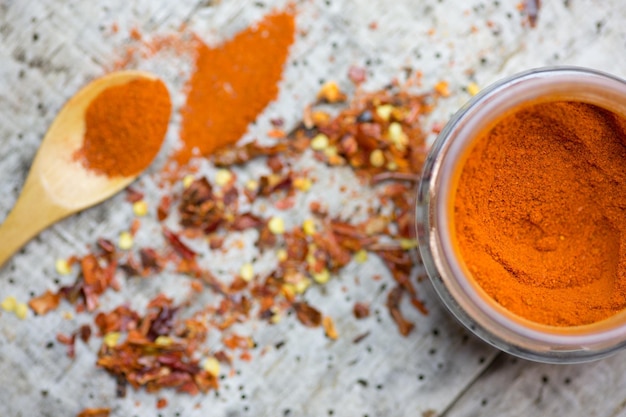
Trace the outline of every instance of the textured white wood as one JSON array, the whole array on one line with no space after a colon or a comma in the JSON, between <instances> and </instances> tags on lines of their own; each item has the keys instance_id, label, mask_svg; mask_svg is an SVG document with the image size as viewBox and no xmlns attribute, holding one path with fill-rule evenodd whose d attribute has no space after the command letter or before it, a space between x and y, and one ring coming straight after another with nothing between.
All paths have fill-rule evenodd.
<instances>
[{"instance_id":1,"label":"textured white wood","mask_svg":"<svg viewBox=\"0 0 626 417\"><path fill-rule=\"evenodd\" d=\"M114 416L152 415L279 416L286 413L292 416L339 416L434 416L449 410L449 415L581 415L620 415L623 355L593 364L573 367L555 367L518 361L511 366L509 356L501 355L496 366L483 373L497 352L470 336L445 312L427 282L418 286L432 313L425 318L407 309L419 326L407 339L399 336L386 311L381 283L391 284L388 276L378 283L368 278L381 267L373 260L364 265L352 265L321 290L310 290L306 298L335 319L341 338L330 343L319 330L305 329L289 317L275 327L253 322L241 331L252 331L260 348L253 350L254 362L236 364L237 375L225 379L218 394L196 397L163 393L170 403L167 409L155 411L156 396L130 390L126 399L115 399L114 380L93 365L99 341L94 338L88 347L78 342L76 360L66 359L64 346L45 347L60 332L68 333L91 319L83 314L69 320L61 317L66 305L56 313L20 321L10 314L0 312L0 416L74 415L84 407L112 406ZM449 0L343 1L297 1L299 36L292 50L279 97L250 129L248 139L267 131L272 117L282 116L291 127L324 80L335 79L348 91L352 88L345 75L350 64L368 66L370 74L366 87L379 88L395 76L402 78L407 67L424 72L423 83L426 88L441 80L449 81L452 97L441 102L427 123L443 122L470 97L461 90L474 80L481 87L502 77L533 66L569 63L593 67L626 77L625 12L619 0L544 2L537 29L523 27L515 2ZM63 102L95 76L101 75L122 52L131 28L136 27L146 34L173 31L185 21L210 43L221 41L242 29L285 1L251 3L246 1L146 0L130 1L0 0L0 194L0 219L4 217L14 203L41 138ZM60 223L38 237L0 271L0 300L10 294L23 301L47 288L56 289L54 259L81 252L100 235L114 239L133 217L129 206L118 197ZM177 276L165 274L157 279L125 282L123 292L110 294L102 299L105 308L129 299L140 307L160 289L179 297L184 291ZM137 63L136 68L154 71L170 85L177 106L183 102L182 90L190 61L166 55ZM138 185L147 190L149 203L155 207L159 193L154 177L165 154L176 145L176 117L162 156ZM355 321L350 312L354 301L369 301L379 313L364 321ZM219 260L224 270L236 270L242 257L251 256L247 250L230 254ZM320 193L327 182L355 182L347 173L333 171L334 178L321 178ZM158 225L146 221L137 240L147 240ZM369 329L371 335L356 346L351 340ZM336 211L350 202L339 197L334 202ZM548 375L549 383L540 391L542 375ZM572 382L563 389L561 382L568 376ZM114 22L119 25L119 33L111 33ZM60 277L61 284L72 278Z\"/></svg>"}]
</instances>

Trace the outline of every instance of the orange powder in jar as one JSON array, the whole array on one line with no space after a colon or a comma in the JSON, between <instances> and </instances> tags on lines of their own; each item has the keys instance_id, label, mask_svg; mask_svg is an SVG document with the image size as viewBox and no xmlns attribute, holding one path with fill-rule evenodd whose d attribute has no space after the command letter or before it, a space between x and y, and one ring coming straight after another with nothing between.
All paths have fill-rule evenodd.
<instances>
[{"instance_id":1,"label":"orange powder in jar","mask_svg":"<svg viewBox=\"0 0 626 417\"><path fill-rule=\"evenodd\" d=\"M608 318L626 308L626 120L618 115L590 104L560 101L527 106L507 116L494 127L477 139L462 169L454 203L454 222L458 247L469 273L488 295L509 311L528 320L551 326L575 326L589 324Z\"/></svg>"}]
</instances>

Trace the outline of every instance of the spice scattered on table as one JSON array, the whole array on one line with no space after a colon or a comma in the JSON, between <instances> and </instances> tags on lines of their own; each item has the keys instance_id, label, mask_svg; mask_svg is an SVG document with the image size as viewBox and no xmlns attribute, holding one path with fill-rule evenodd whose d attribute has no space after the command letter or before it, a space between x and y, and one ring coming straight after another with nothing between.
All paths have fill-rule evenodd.
<instances>
[{"instance_id":1,"label":"spice scattered on table","mask_svg":"<svg viewBox=\"0 0 626 417\"><path fill-rule=\"evenodd\" d=\"M73 284L31 299L30 306L39 315L56 309L62 300L75 304L77 312L94 312L98 337L103 338L97 364L116 377L119 395L124 395L127 384L153 391L169 387L192 394L218 388L215 359L231 367L235 356L244 362L253 359L249 351L255 346L252 337L240 335L233 330L233 325L254 319L276 324L291 309L302 324L309 327L321 327L331 341L340 337L333 319L304 299L303 295L313 285L324 285L352 260L363 261L368 253L379 256L397 283L389 294L389 310L402 335L407 335L414 326L402 316L400 304L405 297L425 315L426 311L413 284L414 247L413 190L426 154L425 136L421 128L421 116L430 111L429 96L409 94L402 86L397 85L376 93L360 93L335 117L314 106L307 107L302 121L296 129L270 146L262 146L254 142L221 148L209 159L220 168L213 181L204 176L185 178L182 193L168 195L166 206L156 214L159 221L177 218L178 230L162 227L165 247L117 247L108 239L99 239L90 254L69 259L67 269L77 265L77 278ZM368 219L354 224L330 214L321 200L310 203L310 216L300 225L288 228L281 217L262 215L242 206L242 198L250 204L262 199L286 210L293 209L286 202L311 188L311 173L293 171L294 161L309 153L328 167L347 166L378 191L381 203L390 206L389 214L371 213ZM211 291L218 300L192 313L193 300L176 306L164 295L156 296L143 315L124 304L108 312L99 311L99 298L107 289L119 290L124 286L121 277L151 277L169 266L190 278L189 285L195 292ZM221 251L225 234L256 229L258 251L274 251L277 261L274 271L257 276L253 264L244 264L233 278L224 282L203 265L202 258L189 244L198 239L208 241L212 250ZM252 183L238 181L231 168L263 158L271 172ZM222 333L222 350L197 355L210 329ZM59 340L68 346L68 355L74 355L74 341L88 339L88 331L83 328L68 336L59 335ZM132 187L127 194L128 203L134 205L145 198L140 190ZM362 319L370 313L363 304L354 311ZM318 137L325 137L323 146L314 145ZM342 92L334 91L333 97L345 97ZM377 151L381 163L370 156Z\"/></svg>"},{"instance_id":2,"label":"spice scattered on table","mask_svg":"<svg viewBox=\"0 0 626 417\"><path fill-rule=\"evenodd\" d=\"M78 160L89 170L110 177L119 177L135 175L147 167L158 153L166 133L171 111L171 101L166 87L161 80L153 80L137 79L121 85L109 87L100 93L88 106L85 117L86 128L83 145L73 157Z\"/></svg>"},{"instance_id":3,"label":"spice scattered on table","mask_svg":"<svg viewBox=\"0 0 626 417\"><path fill-rule=\"evenodd\" d=\"M135 57L173 46L177 53L194 53L195 67L187 86L187 99L182 111L181 146L173 156L183 169L171 170L169 166L159 173L162 190L159 202L152 213L144 191L135 186L127 190L126 199L136 217L128 227L113 236L98 239L87 254L57 261L56 268L60 275L75 274L75 282L31 299L29 306L38 315L47 314L66 302L74 305L77 312L93 314L95 326L85 325L68 335L59 333L56 339L67 347L67 355L75 356L75 343L87 343L93 335L101 340L97 364L115 377L118 396L124 396L128 386L154 392L167 387L194 395L218 388L218 378L236 363L252 361L256 334L240 334L236 325L254 320L273 325L291 313L303 325L322 332L331 340L342 338L334 318L306 299L306 292L316 286L327 286L349 263L366 263L369 257L379 257L394 283L387 293L387 308L401 335L407 336L415 326L401 311L410 306L427 315L415 285L416 244L414 225L414 192L427 152L422 117L431 111L435 98L449 95L448 84L442 81L430 94L415 94L395 80L384 90L367 93L359 89L351 101L335 81L324 82L313 104L305 107L301 121L292 131L286 131L282 118L275 118L265 140L236 144L249 125L277 94L283 67L295 35L295 17L292 10L273 13L221 45L209 47L193 34L148 39L137 32L130 38L147 48L144 52L130 47L122 65L128 65ZM110 105L127 99L140 101L166 88L157 83L147 86L130 84L105 92L90 111L87 140L77 155L92 170L111 176L132 174L139 158L156 153L156 130L150 125L168 120L171 103L163 101L130 113L116 113ZM304 212L295 202L314 187L319 175L326 176L333 168L351 169L364 187L368 187L377 197L363 206L365 217L355 221L332 212L322 198L310 201ZM145 309L135 309L127 303L103 311L99 299L109 290L124 292L127 280L148 279L164 272L177 274L190 291L189 298L176 303L164 293L154 297ZM245 262L228 278L214 270L202 245L212 254L228 251L225 238L239 232L251 232L258 255L272 253L276 264L260 273L253 260ZM110 117L131 135L147 141L119 159L116 154L124 151L109 133L106 123ZM143 220L152 216L161 224L160 236L153 236L153 246L143 246L135 239ZM237 178L241 168L264 162L268 171L252 179ZM189 158L204 158L215 170L211 177L188 167ZM347 77L358 87L367 78L365 69L352 66ZM321 174L310 168L299 170L293 167L304 158L324 168ZM353 307L357 320L369 317L369 303L363 302ZM205 345L208 332L219 335L220 341L209 350ZM212 302L197 303L198 296L209 292ZM353 339L356 344L369 335L369 331ZM303 214L299 224L289 222ZM257 207L272 207L269 213Z\"/></svg>"}]
</instances>

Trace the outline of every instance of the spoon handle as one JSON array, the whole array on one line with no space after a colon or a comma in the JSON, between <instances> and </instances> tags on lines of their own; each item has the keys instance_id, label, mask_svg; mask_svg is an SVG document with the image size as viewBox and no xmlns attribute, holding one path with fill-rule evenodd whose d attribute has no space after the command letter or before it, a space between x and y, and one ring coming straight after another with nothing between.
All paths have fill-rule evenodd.
<instances>
[{"instance_id":1,"label":"spoon handle","mask_svg":"<svg viewBox=\"0 0 626 417\"><path fill-rule=\"evenodd\" d=\"M48 196L40 183L36 181L27 181L14 207L5 220L0 226L0 267L16 252L21 248L30 240L40 232L51 224L67 215L67 211L53 202Z\"/></svg>"}]
</instances>

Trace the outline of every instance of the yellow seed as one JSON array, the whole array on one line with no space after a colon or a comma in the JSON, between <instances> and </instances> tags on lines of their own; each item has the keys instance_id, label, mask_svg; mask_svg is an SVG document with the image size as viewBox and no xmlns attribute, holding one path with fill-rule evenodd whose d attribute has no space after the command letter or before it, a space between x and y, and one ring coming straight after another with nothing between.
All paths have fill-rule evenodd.
<instances>
[{"instance_id":1,"label":"yellow seed","mask_svg":"<svg viewBox=\"0 0 626 417\"><path fill-rule=\"evenodd\" d=\"M254 278L254 272L253 265L250 263L244 263L240 269L240 275L241 277L244 281L249 282Z\"/></svg>"},{"instance_id":2,"label":"yellow seed","mask_svg":"<svg viewBox=\"0 0 626 417\"><path fill-rule=\"evenodd\" d=\"M329 140L328 136L322 133L320 133L313 138L310 145L312 149L320 151L321 150L325 149L329 144Z\"/></svg>"},{"instance_id":3,"label":"yellow seed","mask_svg":"<svg viewBox=\"0 0 626 417\"><path fill-rule=\"evenodd\" d=\"M406 145L408 145L408 137L404 132L400 123L394 122L390 124L388 129L389 137L390 139L398 150L403 151L406 149Z\"/></svg>"},{"instance_id":4,"label":"yellow seed","mask_svg":"<svg viewBox=\"0 0 626 417\"><path fill-rule=\"evenodd\" d=\"M289 299L293 299L295 295L295 286L289 283L286 283L281 286L281 291L285 298Z\"/></svg>"},{"instance_id":5,"label":"yellow seed","mask_svg":"<svg viewBox=\"0 0 626 417\"><path fill-rule=\"evenodd\" d=\"M476 95L480 90L480 89L476 83L472 82L467 87L467 92L472 96Z\"/></svg>"},{"instance_id":6,"label":"yellow seed","mask_svg":"<svg viewBox=\"0 0 626 417\"><path fill-rule=\"evenodd\" d=\"M217 185L222 186L223 186L229 183L234 175L228 170L226 169L221 169L217 171L215 181Z\"/></svg>"},{"instance_id":7,"label":"yellow seed","mask_svg":"<svg viewBox=\"0 0 626 417\"><path fill-rule=\"evenodd\" d=\"M209 357L204 361L203 366L204 370L215 377L219 376L220 369L220 365L219 361L215 358L213 357Z\"/></svg>"},{"instance_id":8,"label":"yellow seed","mask_svg":"<svg viewBox=\"0 0 626 417\"><path fill-rule=\"evenodd\" d=\"M19 303L15 306L15 310L14 312L17 317L22 320L26 318L28 312L28 308L27 304L23 303Z\"/></svg>"},{"instance_id":9,"label":"yellow seed","mask_svg":"<svg viewBox=\"0 0 626 417\"><path fill-rule=\"evenodd\" d=\"M389 120L394 108L393 106L389 104L384 104L386 105L381 105L376 108L376 112L379 117L385 121Z\"/></svg>"},{"instance_id":10,"label":"yellow seed","mask_svg":"<svg viewBox=\"0 0 626 417\"><path fill-rule=\"evenodd\" d=\"M72 320L74 317L73 313L70 311L66 311L62 313L62 317L66 320Z\"/></svg>"},{"instance_id":11,"label":"yellow seed","mask_svg":"<svg viewBox=\"0 0 626 417\"><path fill-rule=\"evenodd\" d=\"M270 220L268 224L268 227L271 233L276 234L283 234L285 231L285 227L283 219L279 217L275 216L270 219Z\"/></svg>"},{"instance_id":12,"label":"yellow seed","mask_svg":"<svg viewBox=\"0 0 626 417\"><path fill-rule=\"evenodd\" d=\"M187 175L182 179L183 186L185 189L189 188L190 185L195 181L195 177L192 175Z\"/></svg>"},{"instance_id":13,"label":"yellow seed","mask_svg":"<svg viewBox=\"0 0 626 417\"><path fill-rule=\"evenodd\" d=\"M286 261L287 260L288 254L286 250L284 249L279 249L276 254L277 258L280 262Z\"/></svg>"},{"instance_id":14,"label":"yellow seed","mask_svg":"<svg viewBox=\"0 0 626 417\"><path fill-rule=\"evenodd\" d=\"M296 177L294 180L293 184L295 188L303 192L307 191L311 188L312 184L312 180L306 177Z\"/></svg>"},{"instance_id":15,"label":"yellow seed","mask_svg":"<svg viewBox=\"0 0 626 417\"><path fill-rule=\"evenodd\" d=\"M173 341L170 337L162 335L159 335L155 340L155 344L161 346L168 346L172 344L174 342Z\"/></svg>"},{"instance_id":16,"label":"yellow seed","mask_svg":"<svg viewBox=\"0 0 626 417\"><path fill-rule=\"evenodd\" d=\"M330 274L328 270L329 269L324 268L320 273L313 273L312 276L316 283L320 284L324 284L328 282L330 278Z\"/></svg>"},{"instance_id":17,"label":"yellow seed","mask_svg":"<svg viewBox=\"0 0 626 417\"><path fill-rule=\"evenodd\" d=\"M332 158L337 156L338 155L338 151L336 147L334 146L327 146L323 151L325 155L329 158Z\"/></svg>"},{"instance_id":18,"label":"yellow seed","mask_svg":"<svg viewBox=\"0 0 626 417\"><path fill-rule=\"evenodd\" d=\"M18 303L17 302L16 298L12 296L7 296L0 304L0 306L4 311L9 312L14 312L16 309Z\"/></svg>"},{"instance_id":19,"label":"yellow seed","mask_svg":"<svg viewBox=\"0 0 626 417\"><path fill-rule=\"evenodd\" d=\"M316 230L315 221L311 218L307 218L309 219L304 220L302 227L305 234L310 236L314 234Z\"/></svg>"},{"instance_id":20,"label":"yellow seed","mask_svg":"<svg viewBox=\"0 0 626 417\"><path fill-rule=\"evenodd\" d=\"M116 346L118 343L121 337L121 333L117 332L110 332L105 335L103 339L103 343L107 346L111 348Z\"/></svg>"},{"instance_id":21,"label":"yellow seed","mask_svg":"<svg viewBox=\"0 0 626 417\"><path fill-rule=\"evenodd\" d=\"M133 213L137 216L141 217L146 215L148 211L148 206L146 201L145 200L141 200L136 202L133 204Z\"/></svg>"},{"instance_id":22,"label":"yellow seed","mask_svg":"<svg viewBox=\"0 0 626 417\"><path fill-rule=\"evenodd\" d=\"M391 161L387 163L386 167L388 171L396 171L398 168L398 166L396 162L395 161Z\"/></svg>"},{"instance_id":23,"label":"yellow seed","mask_svg":"<svg viewBox=\"0 0 626 417\"><path fill-rule=\"evenodd\" d=\"M305 277L294 284L294 291L298 294L302 294L308 289L311 284L311 280Z\"/></svg>"},{"instance_id":24,"label":"yellow seed","mask_svg":"<svg viewBox=\"0 0 626 417\"><path fill-rule=\"evenodd\" d=\"M128 250L133 247L134 240L133 242L133 237L129 232L125 231L119 234L118 247L123 250Z\"/></svg>"},{"instance_id":25,"label":"yellow seed","mask_svg":"<svg viewBox=\"0 0 626 417\"><path fill-rule=\"evenodd\" d=\"M254 180L250 179L252 180L248 180L245 185L246 189L250 191L254 191L258 189L259 185L258 181Z\"/></svg>"},{"instance_id":26,"label":"yellow seed","mask_svg":"<svg viewBox=\"0 0 626 417\"><path fill-rule=\"evenodd\" d=\"M400 241L400 245L402 249L407 250L415 248L418 246L417 240L413 239L401 239Z\"/></svg>"},{"instance_id":27,"label":"yellow seed","mask_svg":"<svg viewBox=\"0 0 626 417\"><path fill-rule=\"evenodd\" d=\"M63 275L67 275L71 273L71 269L67 260L63 259L57 259L55 262L55 268L58 274Z\"/></svg>"},{"instance_id":28,"label":"yellow seed","mask_svg":"<svg viewBox=\"0 0 626 417\"><path fill-rule=\"evenodd\" d=\"M354 258L357 263L362 263L366 262L368 258L368 254L366 250L362 249L355 253Z\"/></svg>"},{"instance_id":29,"label":"yellow seed","mask_svg":"<svg viewBox=\"0 0 626 417\"><path fill-rule=\"evenodd\" d=\"M385 162L385 158L383 152L379 149L375 149L370 155L370 164L374 167L381 167L383 166Z\"/></svg>"},{"instance_id":30,"label":"yellow seed","mask_svg":"<svg viewBox=\"0 0 626 417\"><path fill-rule=\"evenodd\" d=\"M306 256L306 261L309 266L313 267L317 262L317 260L312 252L309 252Z\"/></svg>"}]
</instances>

